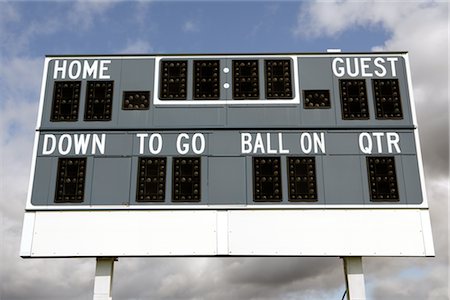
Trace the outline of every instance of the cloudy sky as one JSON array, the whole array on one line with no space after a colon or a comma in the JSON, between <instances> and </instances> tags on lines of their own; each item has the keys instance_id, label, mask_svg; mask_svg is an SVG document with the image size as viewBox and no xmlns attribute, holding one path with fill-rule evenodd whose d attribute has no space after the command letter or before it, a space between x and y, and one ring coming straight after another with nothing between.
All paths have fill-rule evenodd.
<instances>
[{"instance_id":1,"label":"cloudy sky","mask_svg":"<svg viewBox=\"0 0 450 300\"><path fill-rule=\"evenodd\" d=\"M20 259L19 254L20 237L29 176L43 62L45 54L172 53L281 52L322 52L329 48L340 48L344 51L407 50L410 54L413 80L436 253L436 258L364 258L367 294L369 299L422 300L448 299L448 256L449 110L448 26L449 14L447 1L403 1L399 2L355 1L300 2L238 1L169 2L155 1L124 2L50 1L46 2L0 1L0 196L0 250L1 300L92 299L95 259ZM113 299L218 299L341 299L344 289L342 262L337 258L248 258L244 259L184 258L125 258L116 263Z\"/></svg>"}]
</instances>

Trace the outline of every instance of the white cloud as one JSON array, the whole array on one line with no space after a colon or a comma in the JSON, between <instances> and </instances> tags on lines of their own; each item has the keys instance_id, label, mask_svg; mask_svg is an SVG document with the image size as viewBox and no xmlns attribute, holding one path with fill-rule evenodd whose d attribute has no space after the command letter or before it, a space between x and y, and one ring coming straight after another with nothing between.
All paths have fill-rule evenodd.
<instances>
[{"instance_id":1,"label":"white cloud","mask_svg":"<svg viewBox=\"0 0 450 300\"><path fill-rule=\"evenodd\" d=\"M83 30L87 30L91 28L94 23L99 21L103 19L105 13L119 3L119 1L87 1L77 0L73 5L68 15L68 19L71 24Z\"/></svg>"},{"instance_id":2,"label":"white cloud","mask_svg":"<svg viewBox=\"0 0 450 300\"><path fill-rule=\"evenodd\" d=\"M197 21L193 20L188 20L183 24L182 29L185 32L198 32L200 29Z\"/></svg>"},{"instance_id":3,"label":"white cloud","mask_svg":"<svg viewBox=\"0 0 450 300\"><path fill-rule=\"evenodd\" d=\"M128 54L142 54L149 53L153 51L153 49L151 45L148 41L144 40L135 40L131 41L128 41L126 45L123 49L118 50L119 53Z\"/></svg>"}]
</instances>

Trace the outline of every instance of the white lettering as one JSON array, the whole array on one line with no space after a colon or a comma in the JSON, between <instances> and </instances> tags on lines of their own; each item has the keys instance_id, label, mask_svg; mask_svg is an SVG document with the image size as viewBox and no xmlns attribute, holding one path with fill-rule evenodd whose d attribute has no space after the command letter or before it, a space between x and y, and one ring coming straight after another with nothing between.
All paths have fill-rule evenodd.
<instances>
[{"instance_id":1,"label":"white lettering","mask_svg":"<svg viewBox=\"0 0 450 300\"><path fill-rule=\"evenodd\" d=\"M144 133L139 133L135 135L139 138L139 154L143 154L144 152L144 141L145 137L148 137L148 134Z\"/></svg>"},{"instance_id":2,"label":"white lettering","mask_svg":"<svg viewBox=\"0 0 450 300\"><path fill-rule=\"evenodd\" d=\"M388 151L389 153L393 153L393 151L392 147L394 146L396 153L401 153L401 151L399 145L400 138L398 134L399 133L391 132L387 132L386 134Z\"/></svg>"},{"instance_id":3,"label":"white lettering","mask_svg":"<svg viewBox=\"0 0 450 300\"><path fill-rule=\"evenodd\" d=\"M320 147L320 151L323 153L325 153L325 141L324 134L322 131L320 134L320 137L318 133L313 133L314 153L318 153Z\"/></svg>"},{"instance_id":4,"label":"white lettering","mask_svg":"<svg viewBox=\"0 0 450 300\"><path fill-rule=\"evenodd\" d=\"M395 57L394 57L387 58L387 61L389 61L391 65L391 73L393 77L396 77L396 66L395 62L399 61L397 60L399 59Z\"/></svg>"},{"instance_id":5,"label":"white lettering","mask_svg":"<svg viewBox=\"0 0 450 300\"><path fill-rule=\"evenodd\" d=\"M288 154L290 152L289 149L283 149L283 137L282 133L278 133L279 150L279 153L282 154Z\"/></svg>"},{"instance_id":6,"label":"white lettering","mask_svg":"<svg viewBox=\"0 0 450 300\"><path fill-rule=\"evenodd\" d=\"M277 152L277 150L275 149L271 149L271 138L270 133L266 133L267 139L267 153L270 154L276 154Z\"/></svg>"},{"instance_id":7,"label":"white lettering","mask_svg":"<svg viewBox=\"0 0 450 300\"><path fill-rule=\"evenodd\" d=\"M362 58L360 59L361 65L361 70L362 76L368 77L372 77L373 76L372 73L368 72L367 70L369 67L369 63L371 60L371 58L369 58L365 57L367 58Z\"/></svg>"},{"instance_id":8,"label":"white lettering","mask_svg":"<svg viewBox=\"0 0 450 300\"><path fill-rule=\"evenodd\" d=\"M58 72L61 72L61 78L65 79L66 73L67 61L65 60L62 61L62 66L59 65L60 61L61 60L55 60L54 71L53 79L57 79L58 77Z\"/></svg>"},{"instance_id":9,"label":"white lettering","mask_svg":"<svg viewBox=\"0 0 450 300\"><path fill-rule=\"evenodd\" d=\"M77 135L79 134L75 134L74 137L74 142L75 154L86 154L90 139L91 134L86 134L88 135L83 134Z\"/></svg>"},{"instance_id":10,"label":"white lettering","mask_svg":"<svg viewBox=\"0 0 450 300\"><path fill-rule=\"evenodd\" d=\"M69 65L69 70L68 74L70 79L77 79L80 75L82 70L81 63L80 61L74 60L76 61L72 61ZM76 65L76 73L74 73L74 68Z\"/></svg>"},{"instance_id":11,"label":"white lettering","mask_svg":"<svg viewBox=\"0 0 450 300\"><path fill-rule=\"evenodd\" d=\"M61 155L67 155L71 150L72 144L72 140L70 135L68 134L63 134L60 138L58 144L58 150ZM64 140L67 140L66 144L65 142L64 144ZM65 148L64 150L64 146L65 144Z\"/></svg>"},{"instance_id":12,"label":"white lettering","mask_svg":"<svg viewBox=\"0 0 450 300\"><path fill-rule=\"evenodd\" d=\"M189 149L189 144L186 143L182 144L182 139L189 139L189 138L188 134L184 133L182 133L178 135L176 142L176 148L178 153L183 155L187 153L188 153ZM184 148L181 148L182 147Z\"/></svg>"},{"instance_id":13,"label":"white lettering","mask_svg":"<svg viewBox=\"0 0 450 300\"><path fill-rule=\"evenodd\" d=\"M346 58L347 74L351 77L355 77L359 75L359 69L358 58L355 58L353 59L354 63L354 70L352 73L351 63L350 58Z\"/></svg>"},{"instance_id":14,"label":"white lettering","mask_svg":"<svg viewBox=\"0 0 450 300\"><path fill-rule=\"evenodd\" d=\"M252 149L252 145L251 143L252 137L250 133L241 133L241 152L242 154L246 154L251 153Z\"/></svg>"},{"instance_id":15,"label":"white lettering","mask_svg":"<svg viewBox=\"0 0 450 300\"><path fill-rule=\"evenodd\" d=\"M150 136L149 142L148 144L150 153L154 154L158 154L161 152L162 148L162 137L160 134L156 133ZM155 138L157 141L157 145L155 149L154 145L154 142Z\"/></svg>"},{"instance_id":16,"label":"white lettering","mask_svg":"<svg viewBox=\"0 0 450 300\"><path fill-rule=\"evenodd\" d=\"M376 67L381 70L376 70L374 71L375 75L379 77L383 77L386 76L387 71L384 65L385 61L382 57L378 57L374 59L374 63L375 67Z\"/></svg>"},{"instance_id":17,"label":"white lettering","mask_svg":"<svg viewBox=\"0 0 450 300\"><path fill-rule=\"evenodd\" d=\"M362 132L364 133L360 133L359 138L359 147L361 151L362 152L366 154L371 154L372 152L372 140L370 134L366 132Z\"/></svg>"},{"instance_id":18,"label":"white lettering","mask_svg":"<svg viewBox=\"0 0 450 300\"><path fill-rule=\"evenodd\" d=\"M384 135L384 133L380 132L375 132L371 135L375 136L376 140L377 147L378 153L382 153L383 152L382 147L382 139L381 139Z\"/></svg>"},{"instance_id":19,"label":"white lettering","mask_svg":"<svg viewBox=\"0 0 450 300\"><path fill-rule=\"evenodd\" d=\"M192 149L195 154L201 154L204 152L205 148L205 138L203 134L199 133L195 133L193 136L192 141ZM197 147L197 142L200 141L200 147Z\"/></svg>"},{"instance_id":20,"label":"white lettering","mask_svg":"<svg viewBox=\"0 0 450 300\"><path fill-rule=\"evenodd\" d=\"M85 59L83 69L83 74L82 76L84 79L90 77L91 75L93 79L97 79L98 61L96 60L95 59L90 67L88 60L87 62Z\"/></svg>"},{"instance_id":21,"label":"white lettering","mask_svg":"<svg viewBox=\"0 0 450 300\"><path fill-rule=\"evenodd\" d=\"M306 154L310 153L312 149L312 139L310 134L308 133L302 133L300 137L300 144L302 152Z\"/></svg>"},{"instance_id":22,"label":"white lettering","mask_svg":"<svg viewBox=\"0 0 450 300\"><path fill-rule=\"evenodd\" d=\"M341 77L345 75L345 70L344 66L340 66L336 65L339 64L337 63L344 64L344 60L342 58L338 57L334 59L333 58L332 64L332 68L333 72L336 77Z\"/></svg>"},{"instance_id":23,"label":"white lettering","mask_svg":"<svg viewBox=\"0 0 450 300\"><path fill-rule=\"evenodd\" d=\"M105 150L106 140L106 134L102 134L101 137L101 139L99 139L98 134L94 134L93 137L92 151L91 149L92 154L96 154L96 149L98 149L100 153L100 154L104 154Z\"/></svg>"},{"instance_id":24,"label":"white lettering","mask_svg":"<svg viewBox=\"0 0 450 300\"><path fill-rule=\"evenodd\" d=\"M100 65L99 78L102 79L110 79L110 75L105 73L107 72L109 67L105 65L111 63L111 60L102 60L100 61Z\"/></svg>"},{"instance_id":25,"label":"white lettering","mask_svg":"<svg viewBox=\"0 0 450 300\"><path fill-rule=\"evenodd\" d=\"M261 153L263 153L264 155L265 151L264 146L261 134L259 133L257 133L255 141L254 150L253 148L253 153L257 153L258 149L260 149Z\"/></svg>"},{"instance_id":26,"label":"white lettering","mask_svg":"<svg viewBox=\"0 0 450 300\"><path fill-rule=\"evenodd\" d=\"M44 135L43 146L42 155L47 155L51 154L55 151L56 147L56 139L55 135L51 134L46 134ZM50 144L50 149L49 146L49 141L51 141Z\"/></svg>"}]
</instances>

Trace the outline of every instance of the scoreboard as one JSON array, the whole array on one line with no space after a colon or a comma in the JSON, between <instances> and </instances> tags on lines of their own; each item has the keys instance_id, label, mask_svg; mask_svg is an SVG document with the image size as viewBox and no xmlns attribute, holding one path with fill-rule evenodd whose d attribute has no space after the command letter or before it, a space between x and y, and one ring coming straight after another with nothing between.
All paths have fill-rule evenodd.
<instances>
[{"instance_id":1,"label":"scoreboard","mask_svg":"<svg viewBox=\"0 0 450 300\"><path fill-rule=\"evenodd\" d=\"M378 53L340 53L87 56L47 56L45 63L31 177L25 216L21 252L22 257L113 256L319 255L334 256L434 256L407 53Z\"/></svg>"}]
</instances>

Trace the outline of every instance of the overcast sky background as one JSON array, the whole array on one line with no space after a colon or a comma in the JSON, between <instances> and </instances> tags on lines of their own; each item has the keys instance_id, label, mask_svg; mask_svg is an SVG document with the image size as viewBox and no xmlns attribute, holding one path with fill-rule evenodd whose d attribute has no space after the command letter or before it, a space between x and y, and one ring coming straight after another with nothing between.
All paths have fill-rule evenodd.
<instances>
[{"instance_id":1,"label":"overcast sky background","mask_svg":"<svg viewBox=\"0 0 450 300\"><path fill-rule=\"evenodd\" d=\"M404 1L398 2L356 1L298 2L238 1L168 2L156 1L122 2L52 1L46 2L0 1L0 223L1 227L0 248L1 300L92 299L95 259L20 259L19 254L20 237L28 183L44 56L50 54L170 53L323 52L328 48L340 48L344 51L403 50L409 51L425 169L426 181L436 252L436 258L363 258L368 299L397 300L439 300L449 298L448 276L449 116L449 39L449 14L447 1ZM208 299L220 300L237 299L333 299L340 300L345 289L342 262L337 258L248 258L244 259L188 258L123 258L116 263L113 293L115 299L137 300Z\"/></svg>"}]
</instances>

